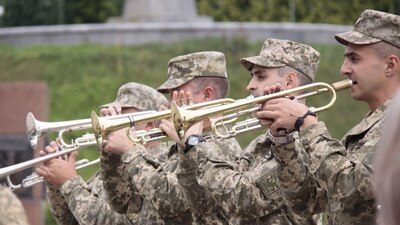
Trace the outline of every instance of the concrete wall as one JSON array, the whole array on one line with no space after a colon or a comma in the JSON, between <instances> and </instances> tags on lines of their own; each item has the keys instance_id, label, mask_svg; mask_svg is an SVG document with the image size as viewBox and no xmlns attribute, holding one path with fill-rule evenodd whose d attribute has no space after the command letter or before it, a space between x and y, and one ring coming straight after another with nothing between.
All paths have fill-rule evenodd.
<instances>
[{"instance_id":1,"label":"concrete wall","mask_svg":"<svg viewBox=\"0 0 400 225\"><path fill-rule=\"evenodd\" d=\"M351 30L351 26L320 24L280 23L220 22L174 22L164 23L153 22L149 23L116 23L94 24L63 25L4 28L0 28L0 44L21 45L64 44L96 43L106 45L135 45L154 42L175 42L187 39L210 37L223 37L227 38L236 37L244 37L251 41L261 41L269 37L285 39L308 43L335 43L334 34Z\"/></svg>"}]
</instances>

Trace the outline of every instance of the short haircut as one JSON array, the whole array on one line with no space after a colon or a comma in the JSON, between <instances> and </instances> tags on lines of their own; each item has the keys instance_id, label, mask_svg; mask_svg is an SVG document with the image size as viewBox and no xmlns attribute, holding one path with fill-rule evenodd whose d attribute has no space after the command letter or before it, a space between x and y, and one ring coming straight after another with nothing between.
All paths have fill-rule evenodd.
<instances>
[{"instance_id":1,"label":"short haircut","mask_svg":"<svg viewBox=\"0 0 400 225\"><path fill-rule=\"evenodd\" d=\"M389 56L390 55L395 55L399 57L400 57L400 48L397 47L384 41L382 41L372 45L376 52L378 57L380 57L380 59L383 59Z\"/></svg>"},{"instance_id":2,"label":"short haircut","mask_svg":"<svg viewBox=\"0 0 400 225\"><path fill-rule=\"evenodd\" d=\"M229 91L229 83L228 79L220 77L195 77L191 82L194 94L198 94L200 92L205 88L209 86L213 87L216 93L216 99L220 99L226 97Z\"/></svg>"},{"instance_id":3,"label":"short haircut","mask_svg":"<svg viewBox=\"0 0 400 225\"><path fill-rule=\"evenodd\" d=\"M283 77L289 73L291 72L295 73L297 77L299 80L299 84L300 86L305 85L312 83L312 80L307 76L303 73L299 71L288 66L283 66L278 69L278 76Z\"/></svg>"}]
</instances>

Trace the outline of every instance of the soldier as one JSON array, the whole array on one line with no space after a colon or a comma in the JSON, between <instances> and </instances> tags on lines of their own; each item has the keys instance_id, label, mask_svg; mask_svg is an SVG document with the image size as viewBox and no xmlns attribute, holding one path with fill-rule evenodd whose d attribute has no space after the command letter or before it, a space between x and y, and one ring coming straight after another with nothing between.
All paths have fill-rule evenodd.
<instances>
[{"instance_id":1,"label":"soldier","mask_svg":"<svg viewBox=\"0 0 400 225\"><path fill-rule=\"evenodd\" d=\"M141 211L138 215L138 224L228 224L228 220L222 216L219 211L207 212L201 215L197 214L193 215L187 203L185 194L178 183L177 178L179 171L179 156L178 151L180 145L175 144L168 150L168 158L166 162L162 164L155 164L150 156L144 156L139 144L134 148L130 147L129 152L121 149L111 148L112 140L108 140L108 144L103 149L111 154L117 154L124 151L123 157L131 159L126 161L132 185L131 189L124 190L119 188L115 188L109 181L111 179L118 179L119 173L110 171L104 171L105 186L110 200L110 204L120 213L125 213L131 206L135 199L129 194L135 186L142 198L143 204ZM197 52L190 54L176 57L170 60L168 64L168 80L158 88L159 92L171 94L171 100L175 100L179 104L183 103L187 104L190 102L197 103L215 100L226 96L229 88L229 84L227 77L225 58L223 54L219 52ZM236 140L231 139L226 141L206 140L208 144L213 146L217 144L225 146L224 148L219 148L219 154L225 154L227 158L232 158L240 151L240 147ZM199 199L203 199L207 197L201 193L196 193L194 197ZM187 101L186 96L190 96L190 100ZM181 173L182 177L188 173ZM188 172L193 174L193 170ZM195 176L190 173L190 177ZM164 124L168 122L163 121Z\"/></svg>"},{"instance_id":2,"label":"soldier","mask_svg":"<svg viewBox=\"0 0 400 225\"><path fill-rule=\"evenodd\" d=\"M76 174L75 164L76 152L69 156L67 161L59 159L50 160L37 169L37 173L46 179L48 188L48 198L52 214L55 218L58 224L135 224L136 210L129 211L126 215L117 213L111 209L107 202L102 179L99 172L92 176L88 182L83 181L81 177ZM117 97L114 102L101 106L101 114L104 115L109 111L104 109L114 107L123 114L141 111L155 110L168 104L164 96L160 94L155 90L147 86L140 84L131 82L123 85L119 88ZM59 149L57 143L53 142L44 150L48 152L53 152ZM161 153L158 151L153 151L154 157ZM141 208L141 203L139 200L137 208ZM138 126L137 129L148 129L143 127ZM153 142L153 146L161 143Z\"/></svg>"},{"instance_id":3,"label":"soldier","mask_svg":"<svg viewBox=\"0 0 400 225\"><path fill-rule=\"evenodd\" d=\"M335 35L335 39L346 46L341 73L349 78L354 84L351 89L352 99L366 102L370 110L360 123L348 132L343 138L341 142L332 138L323 122L318 121L317 117L304 105L297 102L282 98L269 101L264 105L263 111L257 113L257 118L267 118L275 120L270 129L276 135L279 128L298 130L300 140L309 155L310 163L304 163L292 144L284 145L274 151L274 155L279 159L281 170L281 187L285 190L286 198L293 209L299 213L305 213L314 212L325 209L327 213L329 224L375 224L376 204L371 183L374 156L377 143L381 137L381 125L386 113L388 105L400 85L400 16L373 10L365 10L355 24L353 31L343 33ZM310 175L314 175L315 179L308 179Z\"/></svg>"},{"instance_id":4,"label":"soldier","mask_svg":"<svg viewBox=\"0 0 400 225\"><path fill-rule=\"evenodd\" d=\"M0 225L28 225L28 221L23 207L17 196L13 193L7 188L2 185L0 185Z\"/></svg>"},{"instance_id":5,"label":"soldier","mask_svg":"<svg viewBox=\"0 0 400 225\"><path fill-rule=\"evenodd\" d=\"M250 143L236 160L226 160L212 148L200 143L188 151L180 160L185 161L184 165L195 165L197 182L207 189L218 205L229 218L231 222L239 224L314 224L314 221L310 215L300 218L295 217L290 210L283 203L283 197L277 184L276 163L270 149L275 142L282 141L267 135L263 134ZM281 83L287 89L311 83L314 78L319 62L320 54L310 46L291 41L268 38L264 43L259 55L240 59L242 66L251 72L252 77L247 87L251 94L256 97L264 95L264 88L272 84ZM189 187L188 192L196 193L196 189L186 184L182 184L183 187ZM204 204L202 201L196 204ZM181 179L181 183L186 181Z\"/></svg>"},{"instance_id":6,"label":"soldier","mask_svg":"<svg viewBox=\"0 0 400 225\"><path fill-rule=\"evenodd\" d=\"M379 142L379 152L378 152L375 166L374 181L375 192L379 205L378 224L391 225L396 225L400 223L400 215L398 212L400 199L399 198L399 186L398 179L400 170L399 169L400 156L399 152L400 148L400 124L398 119L400 112L400 92L398 92L396 96L392 101L388 111L388 118L385 120L382 134L382 138Z\"/></svg>"}]
</instances>

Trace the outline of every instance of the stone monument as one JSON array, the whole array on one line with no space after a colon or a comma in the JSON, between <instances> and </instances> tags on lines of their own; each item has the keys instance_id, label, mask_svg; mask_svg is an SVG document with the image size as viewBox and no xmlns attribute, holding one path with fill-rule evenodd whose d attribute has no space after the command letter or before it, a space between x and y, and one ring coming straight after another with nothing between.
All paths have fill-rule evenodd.
<instances>
[{"instance_id":1,"label":"stone monument","mask_svg":"<svg viewBox=\"0 0 400 225\"><path fill-rule=\"evenodd\" d=\"M212 17L200 16L197 13L197 8L194 0L125 0L123 10L123 14L121 17L113 18L109 19L109 22L212 22Z\"/></svg>"}]
</instances>

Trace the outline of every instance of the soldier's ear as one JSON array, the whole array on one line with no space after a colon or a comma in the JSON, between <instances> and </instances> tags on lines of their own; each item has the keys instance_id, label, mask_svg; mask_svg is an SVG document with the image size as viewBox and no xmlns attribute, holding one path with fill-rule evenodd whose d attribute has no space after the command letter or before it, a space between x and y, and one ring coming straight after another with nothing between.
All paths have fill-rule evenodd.
<instances>
[{"instance_id":1,"label":"soldier's ear","mask_svg":"<svg viewBox=\"0 0 400 225\"><path fill-rule=\"evenodd\" d=\"M297 82L297 77L294 71L290 71L286 77L286 85L285 89L290 89L298 86L297 84L298 80Z\"/></svg>"},{"instance_id":2,"label":"soldier's ear","mask_svg":"<svg viewBox=\"0 0 400 225\"><path fill-rule=\"evenodd\" d=\"M386 65L385 72L386 76L391 76L395 74L398 74L400 70L400 62L399 57L398 57L395 55L390 55L386 60Z\"/></svg>"},{"instance_id":3,"label":"soldier's ear","mask_svg":"<svg viewBox=\"0 0 400 225\"><path fill-rule=\"evenodd\" d=\"M208 86L204 88L203 91L203 97L204 101L207 101L214 100L216 95L215 90L213 87L209 86Z\"/></svg>"}]
</instances>

